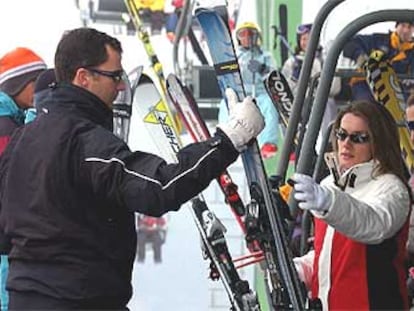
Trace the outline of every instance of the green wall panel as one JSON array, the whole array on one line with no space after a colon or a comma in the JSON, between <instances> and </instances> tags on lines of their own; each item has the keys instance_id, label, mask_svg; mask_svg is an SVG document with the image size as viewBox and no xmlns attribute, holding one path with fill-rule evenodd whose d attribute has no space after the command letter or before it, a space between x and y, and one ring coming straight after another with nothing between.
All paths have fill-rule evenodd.
<instances>
[{"instance_id":1,"label":"green wall panel","mask_svg":"<svg viewBox=\"0 0 414 311\"><path fill-rule=\"evenodd\" d=\"M257 10L257 19L263 34L263 46L268 50L272 52L279 68L282 66L280 56L280 43L278 39L276 49L273 49L274 45L274 32L271 25L280 26L279 15L279 8L282 4L287 6L288 31L287 38L290 45L293 49L296 43L296 26L301 23L302 17L302 0L256 0Z\"/></svg>"}]
</instances>

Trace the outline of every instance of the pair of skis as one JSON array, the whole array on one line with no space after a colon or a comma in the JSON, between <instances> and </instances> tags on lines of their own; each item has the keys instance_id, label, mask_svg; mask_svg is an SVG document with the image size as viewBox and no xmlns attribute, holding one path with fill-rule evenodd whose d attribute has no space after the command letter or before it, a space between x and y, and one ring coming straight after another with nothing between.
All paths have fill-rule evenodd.
<instances>
[{"instance_id":1,"label":"pair of skis","mask_svg":"<svg viewBox=\"0 0 414 311\"><path fill-rule=\"evenodd\" d=\"M281 215L283 202L278 192L272 192L264 168L257 142L253 141L242 154L242 159L250 189L251 202L246 209L246 217L253 226L247 228L248 234L258 240L264 254L270 281L271 301L272 306L277 309L290 308L296 310L304 310L305 295L293 263L287 241L284 220ZM231 35L227 22L213 9L199 8L195 14L200 24L207 41L221 91L225 99L225 89L229 87L236 91L241 101L245 96L237 58L235 53Z\"/></svg>"},{"instance_id":2,"label":"pair of skis","mask_svg":"<svg viewBox=\"0 0 414 311\"><path fill-rule=\"evenodd\" d=\"M197 197L191 200L191 209L196 226L199 231L203 244L203 250L205 257L211 260L211 269L210 276L213 280L220 278L222 281L232 306L232 310L260 310L256 295L250 288L248 282L241 279L234 264L226 242L224 234L226 230L223 225L213 212L209 210L201 193ZM175 130L173 125L172 118L168 111L166 103L162 97L153 81L147 75L142 74L136 90L133 102L133 113L138 114L143 121L147 131L163 156L168 161L173 162L177 161L176 153L181 149L182 145L179 136ZM240 218L237 213L244 214L244 207L234 185L228 177L219 179L227 179L226 183L219 183L226 196L227 201L235 211L236 215Z\"/></svg>"}]
</instances>

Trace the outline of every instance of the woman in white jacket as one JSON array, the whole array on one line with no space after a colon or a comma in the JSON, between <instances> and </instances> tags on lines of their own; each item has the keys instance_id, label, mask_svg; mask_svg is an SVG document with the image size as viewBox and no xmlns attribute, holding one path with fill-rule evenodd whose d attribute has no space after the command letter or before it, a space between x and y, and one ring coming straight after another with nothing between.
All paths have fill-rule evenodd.
<instances>
[{"instance_id":1,"label":"woman in white jacket","mask_svg":"<svg viewBox=\"0 0 414 311\"><path fill-rule=\"evenodd\" d=\"M407 182L408 178L401 156L397 126L390 114L381 105L365 101L359 101L351 104L338 114L334 126L334 151L339 168L322 181L320 185L310 177L302 174L295 174L295 199L299 201L299 208L310 210L314 216L315 224L315 234L314 249L304 256L294 260L300 277L311 292L312 301L321 303L323 310L397 310L408 309L405 266L408 222L412 200L412 196Z\"/></svg>"}]
</instances>

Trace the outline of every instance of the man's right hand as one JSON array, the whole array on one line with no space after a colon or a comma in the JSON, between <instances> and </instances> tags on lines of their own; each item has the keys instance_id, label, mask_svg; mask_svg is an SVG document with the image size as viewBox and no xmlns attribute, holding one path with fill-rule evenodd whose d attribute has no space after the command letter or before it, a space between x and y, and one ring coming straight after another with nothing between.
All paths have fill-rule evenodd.
<instances>
[{"instance_id":1,"label":"man's right hand","mask_svg":"<svg viewBox=\"0 0 414 311\"><path fill-rule=\"evenodd\" d=\"M244 150L247 143L257 136L264 128L264 119L259 109L256 105L253 99L249 96L245 98L242 102L238 102L237 95L233 89L229 88L225 90L229 109L229 119L227 123L219 124L217 127L221 129L228 137L232 142L235 148L240 152Z\"/></svg>"}]
</instances>

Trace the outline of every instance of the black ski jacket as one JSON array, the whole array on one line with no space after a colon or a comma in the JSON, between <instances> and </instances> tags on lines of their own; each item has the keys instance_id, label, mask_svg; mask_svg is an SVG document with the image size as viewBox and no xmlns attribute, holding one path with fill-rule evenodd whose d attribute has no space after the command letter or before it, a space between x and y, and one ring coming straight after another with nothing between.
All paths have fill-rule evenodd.
<instances>
[{"instance_id":1,"label":"black ski jacket","mask_svg":"<svg viewBox=\"0 0 414 311\"><path fill-rule=\"evenodd\" d=\"M238 153L224 133L218 131L212 139L202 143L189 145L178 153L179 164L168 164L156 155L140 152L131 152L126 144L112 133L112 112L103 102L90 92L72 85L60 85L52 89L41 104L42 110L35 121L17 130L11 140L0 163L1 208L0 213L0 225L13 242L9 256L10 268L7 286L9 290L37 292L54 297L78 300L99 298L115 302L119 305L126 305L131 296L131 275L136 247L136 235L134 221L134 211L153 216L159 216L169 211L176 211L185 202L201 191L230 164L237 158Z\"/></svg>"}]
</instances>

